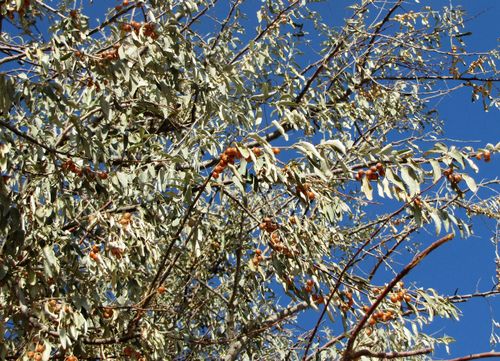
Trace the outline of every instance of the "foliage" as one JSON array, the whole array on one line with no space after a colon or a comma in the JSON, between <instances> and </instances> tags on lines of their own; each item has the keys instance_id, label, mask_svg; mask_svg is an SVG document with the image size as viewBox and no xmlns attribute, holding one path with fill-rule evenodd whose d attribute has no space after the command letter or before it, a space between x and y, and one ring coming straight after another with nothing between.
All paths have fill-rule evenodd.
<instances>
[{"instance_id":1,"label":"foliage","mask_svg":"<svg viewBox=\"0 0 500 361\"><path fill-rule=\"evenodd\" d=\"M435 316L458 318L456 303L472 297L444 296L420 284L404 284L401 280L431 252L457 235L470 236L473 218L479 215L498 220L497 181L474 182L482 162L493 161L500 145L486 144L477 149L440 140L442 126L435 100L459 88L470 87L473 101L480 100L485 110L499 106L496 84L498 52L470 53L465 45L464 12L456 8L433 9L411 1L353 1L351 15L340 28L322 20L317 2L272 0L257 2L204 0L125 2L117 6L62 0L50 4L41 0L0 1L0 145L0 214L0 299L3 327L2 358L30 360L67 359L230 360L395 358L426 359L437 346L452 340L426 333L426 326ZM305 334L295 320L303 314L319 322ZM436 242L429 239L435 228Z\"/></svg>"}]
</instances>

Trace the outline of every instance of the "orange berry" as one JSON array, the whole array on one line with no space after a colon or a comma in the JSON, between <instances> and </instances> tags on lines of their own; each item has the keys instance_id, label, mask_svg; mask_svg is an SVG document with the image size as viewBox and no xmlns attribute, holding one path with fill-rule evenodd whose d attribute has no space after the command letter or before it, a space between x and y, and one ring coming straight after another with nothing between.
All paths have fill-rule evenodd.
<instances>
[{"instance_id":1,"label":"orange berry","mask_svg":"<svg viewBox=\"0 0 500 361\"><path fill-rule=\"evenodd\" d=\"M29 351L28 353L27 351L27 357L29 358L33 358L34 356L34 352L33 351Z\"/></svg>"},{"instance_id":2,"label":"orange berry","mask_svg":"<svg viewBox=\"0 0 500 361\"><path fill-rule=\"evenodd\" d=\"M219 178L219 173L214 171L213 173L212 171L212 177L216 179Z\"/></svg>"},{"instance_id":3,"label":"orange berry","mask_svg":"<svg viewBox=\"0 0 500 361\"><path fill-rule=\"evenodd\" d=\"M411 300L411 296L407 294L404 295L404 299L406 302L410 302Z\"/></svg>"},{"instance_id":4,"label":"orange berry","mask_svg":"<svg viewBox=\"0 0 500 361\"><path fill-rule=\"evenodd\" d=\"M106 172L98 172L97 174L98 178L102 180L106 180L108 177L108 173Z\"/></svg>"},{"instance_id":5,"label":"orange berry","mask_svg":"<svg viewBox=\"0 0 500 361\"><path fill-rule=\"evenodd\" d=\"M278 155L280 153L280 149L278 148L273 148L272 150L275 155Z\"/></svg>"},{"instance_id":6,"label":"orange berry","mask_svg":"<svg viewBox=\"0 0 500 361\"><path fill-rule=\"evenodd\" d=\"M41 361L42 359L42 355L40 353L36 353L33 358L35 361Z\"/></svg>"},{"instance_id":7,"label":"orange berry","mask_svg":"<svg viewBox=\"0 0 500 361\"><path fill-rule=\"evenodd\" d=\"M132 26L129 24L122 24L121 29L126 32L131 32L132 30Z\"/></svg>"},{"instance_id":8,"label":"orange berry","mask_svg":"<svg viewBox=\"0 0 500 361\"><path fill-rule=\"evenodd\" d=\"M255 254L260 255L262 254L262 250L258 249L255 249Z\"/></svg>"},{"instance_id":9,"label":"orange berry","mask_svg":"<svg viewBox=\"0 0 500 361\"><path fill-rule=\"evenodd\" d=\"M366 328L365 332L367 336L370 336L372 333L372 329L370 328Z\"/></svg>"},{"instance_id":10,"label":"orange berry","mask_svg":"<svg viewBox=\"0 0 500 361\"><path fill-rule=\"evenodd\" d=\"M376 320L374 317L370 317L370 319L368 321L369 325L373 326L374 325L375 325L377 321Z\"/></svg>"},{"instance_id":11,"label":"orange berry","mask_svg":"<svg viewBox=\"0 0 500 361\"><path fill-rule=\"evenodd\" d=\"M259 156L262 155L262 149L257 147L254 147L252 150L252 151L257 158Z\"/></svg>"},{"instance_id":12,"label":"orange berry","mask_svg":"<svg viewBox=\"0 0 500 361\"><path fill-rule=\"evenodd\" d=\"M312 287L314 284L313 280L309 279L306 281L306 285Z\"/></svg>"},{"instance_id":13,"label":"orange berry","mask_svg":"<svg viewBox=\"0 0 500 361\"><path fill-rule=\"evenodd\" d=\"M230 147L226 149L225 153L230 157L234 157L238 154L238 150L237 149L233 147Z\"/></svg>"},{"instance_id":14,"label":"orange berry","mask_svg":"<svg viewBox=\"0 0 500 361\"><path fill-rule=\"evenodd\" d=\"M379 177L377 173L372 171L372 169L369 169L366 173L367 178L370 180L377 180Z\"/></svg>"},{"instance_id":15,"label":"orange berry","mask_svg":"<svg viewBox=\"0 0 500 361\"><path fill-rule=\"evenodd\" d=\"M370 169L373 173L376 173L378 170L376 166L371 166Z\"/></svg>"},{"instance_id":16,"label":"orange berry","mask_svg":"<svg viewBox=\"0 0 500 361\"><path fill-rule=\"evenodd\" d=\"M165 293L166 289L164 286L159 286L157 290L158 293L161 294Z\"/></svg>"},{"instance_id":17,"label":"orange berry","mask_svg":"<svg viewBox=\"0 0 500 361\"><path fill-rule=\"evenodd\" d=\"M123 350L123 354L126 356L132 356L134 352L134 349L132 347L128 346L126 346Z\"/></svg>"},{"instance_id":18,"label":"orange berry","mask_svg":"<svg viewBox=\"0 0 500 361\"><path fill-rule=\"evenodd\" d=\"M95 261L98 261L99 257L97 254L92 251L89 254L90 258Z\"/></svg>"},{"instance_id":19,"label":"orange berry","mask_svg":"<svg viewBox=\"0 0 500 361\"><path fill-rule=\"evenodd\" d=\"M134 30L138 31L141 28L142 24L136 21L131 21L130 24L134 29Z\"/></svg>"},{"instance_id":20,"label":"orange berry","mask_svg":"<svg viewBox=\"0 0 500 361\"><path fill-rule=\"evenodd\" d=\"M100 251L100 247L97 245L93 245L92 248L92 252L97 253Z\"/></svg>"},{"instance_id":21,"label":"orange berry","mask_svg":"<svg viewBox=\"0 0 500 361\"><path fill-rule=\"evenodd\" d=\"M462 175L461 175L457 173L453 175L453 182L455 183L459 183L462 179Z\"/></svg>"},{"instance_id":22,"label":"orange berry","mask_svg":"<svg viewBox=\"0 0 500 361\"><path fill-rule=\"evenodd\" d=\"M223 172L224 171L224 167L220 165L219 165L215 167L214 172L219 173L219 174Z\"/></svg>"},{"instance_id":23,"label":"orange berry","mask_svg":"<svg viewBox=\"0 0 500 361\"><path fill-rule=\"evenodd\" d=\"M491 159L491 152L487 150L485 151L484 152L484 160L485 162L489 162Z\"/></svg>"},{"instance_id":24,"label":"orange berry","mask_svg":"<svg viewBox=\"0 0 500 361\"><path fill-rule=\"evenodd\" d=\"M362 308L365 313L369 311L370 309L371 308L367 305L364 305Z\"/></svg>"},{"instance_id":25,"label":"orange berry","mask_svg":"<svg viewBox=\"0 0 500 361\"><path fill-rule=\"evenodd\" d=\"M113 310L108 308L106 309L105 309L103 313L103 317L104 319L108 319L112 317L113 315Z\"/></svg>"},{"instance_id":26,"label":"orange berry","mask_svg":"<svg viewBox=\"0 0 500 361\"><path fill-rule=\"evenodd\" d=\"M478 152L476 155L476 159L478 160L482 160L483 156L483 153L482 152Z\"/></svg>"},{"instance_id":27,"label":"orange berry","mask_svg":"<svg viewBox=\"0 0 500 361\"><path fill-rule=\"evenodd\" d=\"M358 171L355 176L355 179L359 181L362 180L363 176L365 175L365 171L361 169L359 170Z\"/></svg>"},{"instance_id":28,"label":"orange berry","mask_svg":"<svg viewBox=\"0 0 500 361\"><path fill-rule=\"evenodd\" d=\"M391 302L393 303L397 303L398 301L398 297L395 295L394 295L390 297Z\"/></svg>"},{"instance_id":29,"label":"orange berry","mask_svg":"<svg viewBox=\"0 0 500 361\"><path fill-rule=\"evenodd\" d=\"M129 0L124 0L122 3L123 6L128 6L129 4Z\"/></svg>"},{"instance_id":30,"label":"orange berry","mask_svg":"<svg viewBox=\"0 0 500 361\"><path fill-rule=\"evenodd\" d=\"M312 191L308 191L307 194L307 198L312 201L315 199L315 195Z\"/></svg>"}]
</instances>

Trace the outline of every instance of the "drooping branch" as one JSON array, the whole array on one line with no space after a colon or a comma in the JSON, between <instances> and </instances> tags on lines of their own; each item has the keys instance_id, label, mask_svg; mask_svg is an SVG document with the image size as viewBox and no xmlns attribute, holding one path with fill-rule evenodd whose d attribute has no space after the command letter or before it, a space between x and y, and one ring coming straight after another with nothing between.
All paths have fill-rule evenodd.
<instances>
[{"instance_id":1,"label":"drooping branch","mask_svg":"<svg viewBox=\"0 0 500 361\"><path fill-rule=\"evenodd\" d=\"M414 257L411 262L407 264L403 270L393 278L373 303L370 308L360 320L350 336L349 340L346 347L346 351L342 361L347 361L353 359L352 350L354 346L354 343L358 335L370 317L375 311L378 306L386 297L389 293L396 285L400 281L414 268L433 251L454 238L454 234L450 233L433 243L428 247Z\"/></svg>"},{"instance_id":2,"label":"drooping branch","mask_svg":"<svg viewBox=\"0 0 500 361\"><path fill-rule=\"evenodd\" d=\"M353 353L352 356L353 359L356 359L362 356L366 356L371 357L383 359L391 359L407 357L422 355L431 353L434 350L430 348L423 348L425 349L420 349L408 351L400 352L374 352L370 350L366 349L359 350Z\"/></svg>"}]
</instances>

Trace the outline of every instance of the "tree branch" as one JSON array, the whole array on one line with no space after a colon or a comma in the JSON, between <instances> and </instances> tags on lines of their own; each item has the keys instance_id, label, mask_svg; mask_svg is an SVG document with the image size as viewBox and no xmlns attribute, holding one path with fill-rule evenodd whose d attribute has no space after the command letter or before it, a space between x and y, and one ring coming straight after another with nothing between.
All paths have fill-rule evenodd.
<instances>
[{"instance_id":1,"label":"tree branch","mask_svg":"<svg viewBox=\"0 0 500 361\"><path fill-rule=\"evenodd\" d=\"M407 266L388 284L358 323L350 336L343 359L345 361L353 359L352 347L354 347L354 343L358 335L370 317L382 301L396 285L401 280L426 257L433 251L442 245L454 238L454 234L450 233L433 243L421 252L417 254Z\"/></svg>"},{"instance_id":2,"label":"tree branch","mask_svg":"<svg viewBox=\"0 0 500 361\"><path fill-rule=\"evenodd\" d=\"M426 354L430 353L434 350L430 348L423 349L419 349L410 351L396 352L375 352L370 350L364 349L356 351L352 354L352 358L355 359L362 356L366 356L383 359L389 359L414 356Z\"/></svg>"},{"instance_id":3,"label":"tree branch","mask_svg":"<svg viewBox=\"0 0 500 361\"><path fill-rule=\"evenodd\" d=\"M500 352L495 352L491 351L493 352L488 352L473 354L456 358L447 360L444 361L465 361L483 358L500 357Z\"/></svg>"}]
</instances>

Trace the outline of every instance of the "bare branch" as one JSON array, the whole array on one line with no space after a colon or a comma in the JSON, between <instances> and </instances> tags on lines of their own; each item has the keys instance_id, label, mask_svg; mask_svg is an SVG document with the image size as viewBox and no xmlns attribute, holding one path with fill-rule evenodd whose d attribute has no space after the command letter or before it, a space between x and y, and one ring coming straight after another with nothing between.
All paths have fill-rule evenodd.
<instances>
[{"instance_id":1,"label":"bare branch","mask_svg":"<svg viewBox=\"0 0 500 361\"><path fill-rule=\"evenodd\" d=\"M489 352L473 354L456 358L447 360L445 361L465 361L477 359L486 358L496 357L500 357L500 352L495 352L491 351L493 352Z\"/></svg>"},{"instance_id":2,"label":"bare branch","mask_svg":"<svg viewBox=\"0 0 500 361\"><path fill-rule=\"evenodd\" d=\"M409 351L399 352L374 352L370 350L365 349L359 350L353 353L352 356L353 359L356 359L362 356L366 356L383 359L390 359L406 357L421 355L430 353L434 350L430 348L424 348L426 349L421 349Z\"/></svg>"}]
</instances>

